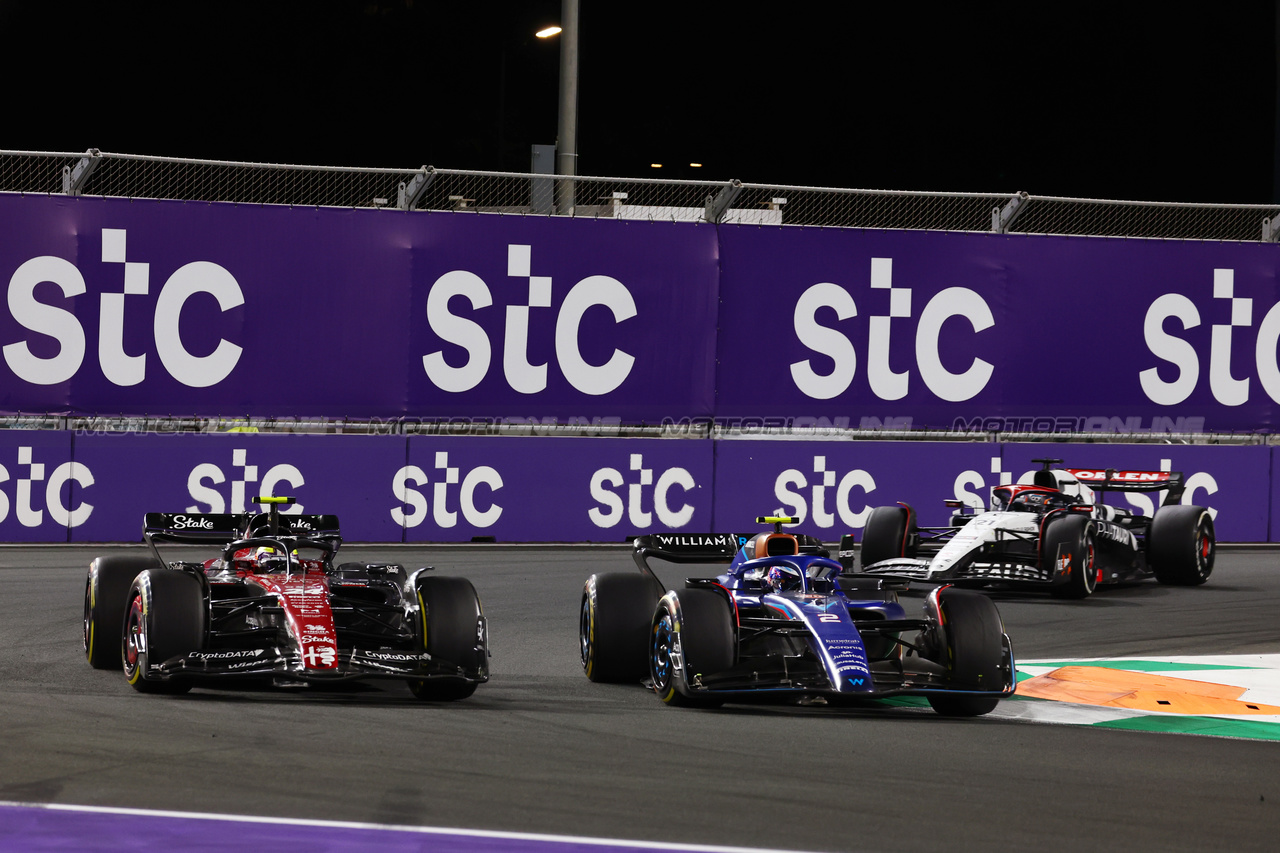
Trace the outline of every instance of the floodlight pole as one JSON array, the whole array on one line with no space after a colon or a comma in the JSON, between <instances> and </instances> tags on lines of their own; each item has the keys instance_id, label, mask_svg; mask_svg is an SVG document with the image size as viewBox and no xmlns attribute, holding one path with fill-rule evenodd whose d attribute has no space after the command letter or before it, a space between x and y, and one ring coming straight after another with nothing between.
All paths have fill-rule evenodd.
<instances>
[{"instance_id":1,"label":"floodlight pole","mask_svg":"<svg viewBox=\"0 0 1280 853\"><path fill-rule=\"evenodd\" d=\"M562 0L562 14L560 40L560 84L556 164L556 174L571 179L559 181L559 214L572 216L575 205L575 183L572 179L576 174L576 144L579 65L578 44L579 20L579 0Z\"/></svg>"}]
</instances>

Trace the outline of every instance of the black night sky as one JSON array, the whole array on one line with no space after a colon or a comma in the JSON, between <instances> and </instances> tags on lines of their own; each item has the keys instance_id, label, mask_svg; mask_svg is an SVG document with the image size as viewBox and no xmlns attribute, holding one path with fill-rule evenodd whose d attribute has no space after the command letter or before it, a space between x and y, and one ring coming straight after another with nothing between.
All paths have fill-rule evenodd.
<instances>
[{"instance_id":1,"label":"black night sky","mask_svg":"<svg viewBox=\"0 0 1280 853\"><path fill-rule=\"evenodd\" d=\"M840 187L992 192L1177 201L1263 203L1276 200L1276 0L1227 0L1218 3L1132 2L840 3L645 2L581 0L578 174L597 176L683 178ZM556 141L559 43L534 39L533 31L560 18L560 0L349 0L30 2L0 0L0 69L6 82L0 149L79 152L91 147L110 152L299 164L530 171L530 145Z\"/></svg>"}]
</instances>

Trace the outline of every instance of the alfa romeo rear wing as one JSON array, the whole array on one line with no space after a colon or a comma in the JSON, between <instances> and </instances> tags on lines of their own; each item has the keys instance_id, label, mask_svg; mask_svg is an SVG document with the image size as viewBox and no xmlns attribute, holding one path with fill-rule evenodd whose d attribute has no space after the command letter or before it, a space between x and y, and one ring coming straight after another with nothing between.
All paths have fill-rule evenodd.
<instances>
[{"instance_id":1,"label":"alfa romeo rear wing","mask_svg":"<svg viewBox=\"0 0 1280 853\"><path fill-rule=\"evenodd\" d=\"M268 533L268 514L158 513L145 513L143 537L152 542L195 544L225 544ZM279 515L276 535L322 539L340 537L338 518L334 515Z\"/></svg>"}]
</instances>

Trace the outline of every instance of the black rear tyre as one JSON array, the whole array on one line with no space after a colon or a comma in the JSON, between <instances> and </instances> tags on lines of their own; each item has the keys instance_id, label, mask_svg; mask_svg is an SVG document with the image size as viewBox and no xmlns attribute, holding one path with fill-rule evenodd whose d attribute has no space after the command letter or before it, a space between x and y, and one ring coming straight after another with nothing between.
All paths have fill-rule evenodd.
<instances>
[{"instance_id":1,"label":"black rear tyre","mask_svg":"<svg viewBox=\"0 0 1280 853\"><path fill-rule=\"evenodd\" d=\"M594 682L640 682L648 673L648 651L649 631L657 604L663 592L652 578L638 573L602 573L591 576L585 583L580 608L580 650L582 666L587 677Z\"/></svg>"},{"instance_id":2,"label":"black rear tyre","mask_svg":"<svg viewBox=\"0 0 1280 853\"><path fill-rule=\"evenodd\" d=\"M417 580L423 650L435 660L448 662L477 675L487 669L487 639L481 604L478 595L469 580L460 577L430 576ZM460 677L440 677L428 679L416 679L409 682L410 690L417 698L430 701L455 701L469 697L474 693L478 682Z\"/></svg>"},{"instance_id":3,"label":"black rear tyre","mask_svg":"<svg viewBox=\"0 0 1280 853\"><path fill-rule=\"evenodd\" d=\"M1075 514L1063 514L1049 520L1045 527L1041 543L1041 565L1044 570L1054 572L1055 580L1060 572L1066 572L1066 580L1053 585L1050 590L1055 597L1074 599L1082 599L1092 594L1097 586L1099 569L1097 563L1093 524L1088 516Z\"/></svg>"},{"instance_id":4,"label":"black rear tyre","mask_svg":"<svg viewBox=\"0 0 1280 853\"><path fill-rule=\"evenodd\" d=\"M735 657L733 619L730 603L721 593L705 589L685 589L662 598L653 619L649 652L650 674L654 688L664 702L674 706L699 707L718 707L724 700L711 696L688 696L680 691L678 682L683 678L686 684L700 677L724 671L733 665ZM673 655L677 651L683 662L683 675L677 674Z\"/></svg>"},{"instance_id":5,"label":"black rear tyre","mask_svg":"<svg viewBox=\"0 0 1280 853\"><path fill-rule=\"evenodd\" d=\"M1200 585L1207 581L1213 569L1216 547L1213 519L1206 509L1196 506L1179 506L1159 507L1154 517L1147 537L1148 561L1158 581L1170 585Z\"/></svg>"},{"instance_id":6,"label":"black rear tyre","mask_svg":"<svg viewBox=\"0 0 1280 853\"><path fill-rule=\"evenodd\" d=\"M938 662L947 668L949 680L957 689L1003 691L1005 678L1002 622L994 603L980 593L947 587L939 595L941 645ZM932 708L941 715L971 717L988 713L998 705L999 696L948 694L934 694L927 697Z\"/></svg>"},{"instance_id":7,"label":"black rear tyre","mask_svg":"<svg viewBox=\"0 0 1280 853\"><path fill-rule=\"evenodd\" d=\"M861 567L866 567L883 560L915 556L916 535L915 512L908 506L882 506L873 509L864 528L860 553Z\"/></svg>"},{"instance_id":8,"label":"black rear tyre","mask_svg":"<svg viewBox=\"0 0 1280 853\"><path fill-rule=\"evenodd\" d=\"M129 589L134 579L144 570L161 567L153 557L117 556L96 558L91 563L86 581L83 628L83 645L88 662L94 669L121 669L122 662L120 638L123 630L124 617L129 605Z\"/></svg>"},{"instance_id":9,"label":"black rear tyre","mask_svg":"<svg viewBox=\"0 0 1280 853\"><path fill-rule=\"evenodd\" d=\"M201 649L204 645L206 612L201 583L193 576L181 571L165 569L150 569L140 573L130 586L121 644L124 674L129 683L141 693L181 694L191 690L190 682L180 677L161 680L151 676L150 667Z\"/></svg>"}]
</instances>

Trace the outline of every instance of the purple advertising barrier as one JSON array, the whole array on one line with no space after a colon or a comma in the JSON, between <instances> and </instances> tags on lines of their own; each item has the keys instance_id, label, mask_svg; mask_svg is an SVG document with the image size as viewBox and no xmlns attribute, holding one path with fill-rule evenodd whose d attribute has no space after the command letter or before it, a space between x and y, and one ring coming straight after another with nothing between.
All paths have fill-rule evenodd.
<instances>
[{"instance_id":1,"label":"purple advertising barrier","mask_svg":"<svg viewBox=\"0 0 1280 853\"><path fill-rule=\"evenodd\" d=\"M0 312L0 411L196 416L465 417L656 422L673 415L710 416L713 400L718 247L714 228L680 224L358 209L341 209L0 194L0 281L7 282L7 310Z\"/></svg>"},{"instance_id":2,"label":"purple advertising barrier","mask_svg":"<svg viewBox=\"0 0 1280 853\"><path fill-rule=\"evenodd\" d=\"M1255 431L1275 429L1280 389L1277 343L1280 339L1280 245L1262 244L871 230L726 226L721 228L721 303L716 416L727 422L773 420L858 427L923 427L980 431L1115 432Z\"/></svg>"},{"instance_id":3,"label":"purple advertising barrier","mask_svg":"<svg viewBox=\"0 0 1280 853\"><path fill-rule=\"evenodd\" d=\"M954 498L984 502L1000 462L999 445L988 443L948 442L812 441L743 440L716 440L715 529L743 532L756 528L754 518L777 511L803 519L795 529L831 542L850 532L860 541L862 528L873 507L903 502L913 505L922 526L946 525L951 511L942 502Z\"/></svg>"},{"instance_id":4,"label":"purple advertising barrier","mask_svg":"<svg viewBox=\"0 0 1280 853\"><path fill-rule=\"evenodd\" d=\"M1272 449L1267 446L1008 443L1003 445L1003 476L1010 482L1030 482L1032 473L1042 466L1030 461L1034 458L1062 458L1064 462L1053 467L1183 472L1185 491L1181 503L1206 507L1213 515L1217 539L1226 542L1265 542L1269 540L1270 521L1273 491L1271 472ZM1164 499L1165 492L1151 493L1108 493L1104 499L1108 503L1131 509L1138 515L1151 516Z\"/></svg>"},{"instance_id":5,"label":"purple advertising barrier","mask_svg":"<svg viewBox=\"0 0 1280 853\"><path fill-rule=\"evenodd\" d=\"M405 524L406 542L467 541L477 537L491 537L498 541L623 542L629 536L652 531L679 530L702 532L712 530L712 442L704 440L542 437L450 437L416 436L408 438L408 463L397 472L393 491L403 499L395 511L397 521Z\"/></svg>"},{"instance_id":6,"label":"purple advertising barrier","mask_svg":"<svg viewBox=\"0 0 1280 853\"><path fill-rule=\"evenodd\" d=\"M390 485L395 471L405 463L404 436L297 435L236 433L222 434L76 434L74 442L76 460L92 477L92 485L82 488L82 505L93 507L71 530L72 541L141 541L145 512L223 512L266 511L248 502L260 494L295 497L298 503L282 511L289 513L338 514L343 536L348 541L399 542L403 536L389 513L396 501Z\"/></svg>"},{"instance_id":7,"label":"purple advertising barrier","mask_svg":"<svg viewBox=\"0 0 1280 853\"><path fill-rule=\"evenodd\" d=\"M524 216L502 217L436 213L417 216L412 248L413 314L409 343L409 412L435 416L468 417L556 416L560 421L593 423L601 419L635 423L711 414L714 401L716 315L718 291L718 246L714 227L687 224Z\"/></svg>"},{"instance_id":8,"label":"purple advertising barrier","mask_svg":"<svg viewBox=\"0 0 1280 853\"><path fill-rule=\"evenodd\" d=\"M1069 467L1183 471L1187 490L1184 500L1213 510L1222 541L1269 541L1277 483L1268 446L1009 444L992 443L630 439L620 438L219 434L89 434L16 430L0 432L0 537L14 542L140 541L142 515L149 511L242 512L256 494L291 495L300 502L290 511L338 514L348 542L455 542L483 538L514 542L619 542L639 533L666 530L697 532L753 529L754 518L777 510L804 518L800 530L833 540L847 531L859 535L871 507L902 502L913 504L923 525L945 525L949 512L942 501L953 498L984 507L992 486L1031 478L1032 458L1061 457ZM1148 515L1162 496L1133 494L1108 498Z\"/></svg>"},{"instance_id":9,"label":"purple advertising barrier","mask_svg":"<svg viewBox=\"0 0 1280 853\"><path fill-rule=\"evenodd\" d=\"M91 472L75 461L72 450L72 437L70 432L5 430L0 432L0 542L68 542L68 532L93 512L90 495L95 483Z\"/></svg>"}]
</instances>

